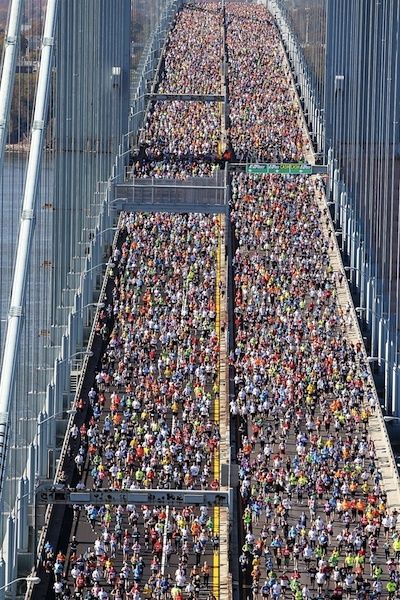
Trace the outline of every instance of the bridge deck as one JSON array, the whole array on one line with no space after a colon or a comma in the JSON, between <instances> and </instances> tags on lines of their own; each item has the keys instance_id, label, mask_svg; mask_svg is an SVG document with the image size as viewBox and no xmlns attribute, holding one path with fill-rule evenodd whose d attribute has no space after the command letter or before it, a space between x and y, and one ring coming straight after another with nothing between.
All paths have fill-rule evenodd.
<instances>
[{"instance_id":1,"label":"bridge deck","mask_svg":"<svg viewBox=\"0 0 400 600\"><path fill-rule=\"evenodd\" d=\"M193 111L193 121L175 113L177 105L161 101L156 113L149 114L142 138L146 140L146 157L134 156L134 182L117 185L111 209L148 212L123 217L116 262L112 274L115 292L108 317L112 326L103 333L109 344L96 370L128 375L133 388L125 391L125 382L97 380L98 393L104 392L104 405L98 418L92 460L87 459L82 474L84 487L113 486L135 485L153 487L219 487L222 465L229 463L229 453L239 464L239 506L230 524L226 509L202 510L200 533L185 533L200 516L199 508L189 509L187 516L179 516L172 506L161 507L151 520L146 508L106 509L91 522L76 509L72 532L77 536L76 554L87 552L86 563L102 563L102 556L92 557L87 549L105 531L107 557L113 563L106 576L100 575L100 585L108 591L115 584L110 571L122 572L128 562L130 589L135 579L144 597L162 598L162 591L144 589L154 567L156 587L168 573L175 581L179 565L185 564L186 583L181 586L185 598L230 598L230 572L236 573L239 559L243 574L233 582L239 598L317 597L311 581L314 570L322 580L318 597L341 598L340 580L351 598L366 598L389 581L385 555L394 556L391 536L396 530L395 518L400 496L397 476L346 282L341 280L342 265L325 200L322 180L312 175L263 175L244 171L257 146L257 164L309 162L313 173L324 172L324 166L316 167L291 76L272 23L261 7L228 4L229 21L210 4L211 19L225 43L223 68L228 67L230 90L223 107L186 105L181 111ZM199 176L210 182L215 163L208 157L227 142L224 126L228 100L231 123L232 144L238 158L230 171L232 200L230 218L158 215L157 210L185 213L195 210L213 213L229 211L225 186L196 183L196 202L187 178ZM108 436L102 439L107 416L122 422L111 425L116 447L127 438L135 466L112 476L110 457L102 483L93 458L106 455ZM177 339L152 342L158 309L165 320L179 313L172 329ZM123 536L112 559L106 532L118 528L137 539L138 547L123 552ZM181 389L201 379L206 398L187 406ZM188 339L195 347L194 365L214 363L205 378L190 371L186 354ZM180 435L185 428L209 436L196 464L191 464L198 439ZM138 410L110 407L114 393L142 402ZM157 460L147 461L142 436L159 437ZM242 66L242 48L248 48L257 70L249 93L249 73ZM146 402L154 391L140 387L150 372L157 378L156 409ZM208 562L210 579L200 577L200 589L185 588L188 580L198 588L195 564ZM163 81L164 95L176 94L177 69ZM167 311L161 299L172 279L176 289ZM208 296L209 306L201 312L188 295ZM287 129L265 117L265 106L276 110ZM69 545L66 564L69 586L75 558ZM180 366L185 373L170 397L168 391ZM131 330L113 329L117 322L137 324ZM191 232L178 224L200 218ZM190 147L201 138L204 143L197 157ZM225 262L231 249L234 253L234 272ZM279 102L269 95L275 84L280 88ZM145 478L140 468L142 458L152 474ZM234 348L228 346L228 331L235 329ZM207 538L204 554L198 548L199 535ZM243 553L237 548L227 544L238 535ZM244 90L252 111L241 109ZM141 557L145 565L142 574L133 576ZM280 580L292 589L286 595L275 582ZM234 279L233 297L229 299L227 282ZM386 511L389 516L388 531L381 525ZM229 370L234 371L232 390L227 381ZM165 232L164 225L173 221L179 225ZM118 346L132 348L129 360L122 350ZM199 83L194 92L208 96ZM270 52L266 52L262 36L266 35ZM170 183L173 174L185 181ZM196 476L196 465L203 471L203 478ZM219 97L214 79L211 92ZM233 415L229 420L228 393ZM238 438L239 449L229 443ZM228 299L234 311L228 315ZM385 589L380 597L392 597ZM193 62L193 77L199 76ZM193 465L193 480L187 475ZM258 11L252 21L250 10Z\"/></svg>"}]
</instances>

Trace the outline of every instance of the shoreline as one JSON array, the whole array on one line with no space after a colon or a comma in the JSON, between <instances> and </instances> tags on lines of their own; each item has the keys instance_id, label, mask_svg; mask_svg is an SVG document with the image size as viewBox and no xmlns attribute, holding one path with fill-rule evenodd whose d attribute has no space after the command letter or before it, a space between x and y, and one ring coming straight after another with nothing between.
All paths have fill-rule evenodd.
<instances>
[{"instance_id":1,"label":"shoreline","mask_svg":"<svg viewBox=\"0 0 400 600\"><path fill-rule=\"evenodd\" d=\"M6 144L5 148L5 152L8 153L28 153L29 151L29 144L23 143L24 144L18 143L16 144Z\"/></svg>"}]
</instances>

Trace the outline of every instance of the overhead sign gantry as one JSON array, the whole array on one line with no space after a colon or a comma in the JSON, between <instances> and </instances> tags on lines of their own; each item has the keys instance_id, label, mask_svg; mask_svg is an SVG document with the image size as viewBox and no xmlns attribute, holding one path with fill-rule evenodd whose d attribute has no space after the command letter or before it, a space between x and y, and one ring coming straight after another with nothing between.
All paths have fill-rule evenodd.
<instances>
[{"instance_id":1,"label":"overhead sign gantry","mask_svg":"<svg viewBox=\"0 0 400 600\"><path fill-rule=\"evenodd\" d=\"M168 489L148 490L140 489L131 491L113 490L72 490L59 486L42 485L37 489L36 498L37 505L60 504L64 505L68 504L75 505L103 505L107 504L114 505L138 504L153 505L166 505L178 507L195 505L229 507L229 491L225 489L213 491L203 490L186 490Z\"/></svg>"}]
</instances>

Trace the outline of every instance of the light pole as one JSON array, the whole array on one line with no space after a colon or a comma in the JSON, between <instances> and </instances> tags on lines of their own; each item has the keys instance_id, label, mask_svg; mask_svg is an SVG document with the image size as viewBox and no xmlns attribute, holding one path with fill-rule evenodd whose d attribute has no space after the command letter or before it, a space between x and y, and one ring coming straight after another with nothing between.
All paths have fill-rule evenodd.
<instances>
[{"instance_id":1,"label":"light pole","mask_svg":"<svg viewBox=\"0 0 400 600\"><path fill-rule=\"evenodd\" d=\"M99 263L97 264L92 266L88 269L85 269L82 273L83 279L85 279L87 274L88 274L94 270L99 268L102 267L107 266L108 268L112 262L112 260L110 259L106 262Z\"/></svg>"},{"instance_id":2,"label":"light pole","mask_svg":"<svg viewBox=\"0 0 400 600\"><path fill-rule=\"evenodd\" d=\"M389 314L380 311L381 302L380 301L381 297L376 296L376 301L373 302L373 306L363 306L355 307L355 311L359 319L364 325L367 324L369 333L371 352L381 355L387 351L382 348L388 345L390 337L390 331Z\"/></svg>"},{"instance_id":3,"label":"light pole","mask_svg":"<svg viewBox=\"0 0 400 600\"><path fill-rule=\"evenodd\" d=\"M0 591L6 591L8 587L20 581L25 581L29 584L35 585L40 584L41 580L38 576L32 575L31 575L24 577L20 577L15 579L0 587Z\"/></svg>"},{"instance_id":4,"label":"light pole","mask_svg":"<svg viewBox=\"0 0 400 600\"><path fill-rule=\"evenodd\" d=\"M60 381L62 386L65 386L67 381L70 376L73 369L71 369L71 364L74 358L80 357L84 358L93 356L93 351L89 350L76 352L61 359L57 358L55 362L56 389L58 389ZM58 392L57 392L55 396L55 408L60 412L64 405L65 400L65 396ZM68 401L70 398L70 387L68 387ZM66 362L70 367L62 367ZM81 369L78 369L78 380L79 378ZM70 383L67 384L70 386ZM62 388L64 391L64 387Z\"/></svg>"},{"instance_id":5,"label":"light pole","mask_svg":"<svg viewBox=\"0 0 400 600\"><path fill-rule=\"evenodd\" d=\"M378 364L378 368L377 370L381 368L383 363L385 367L385 370L388 370L391 364L388 358L381 356L367 356L367 360L370 365Z\"/></svg>"},{"instance_id":6,"label":"light pole","mask_svg":"<svg viewBox=\"0 0 400 600\"><path fill-rule=\"evenodd\" d=\"M89 237L88 241L80 241L79 244L83 245L87 245L92 243L100 236L109 231L115 231L119 228L116 226L111 226L104 229L100 229L95 233L89 233Z\"/></svg>"},{"instance_id":7,"label":"light pole","mask_svg":"<svg viewBox=\"0 0 400 600\"><path fill-rule=\"evenodd\" d=\"M93 352L89 350L90 351L81 351L75 352L75 353L60 360L61 359L57 359L58 364L61 364L67 361L71 361L72 359L82 355L83 357L87 356L89 357L93 356Z\"/></svg>"},{"instance_id":8,"label":"light pole","mask_svg":"<svg viewBox=\"0 0 400 600\"><path fill-rule=\"evenodd\" d=\"M41 426L51 420L56 418L61 415L67 414L68 415L75 415L77 411L75 410L77 409L68 409L64 411L60 411L41 420L38 420L37 426L38 425L37 429L39 430ZM46 413L41 411L40 415L45 415Z\"/></svg>"},{"instance_id":9,"label":"light pole","mask_svg":"<svg viewBox=\"0 0 400 600\"><path fill-rule=\"evenodd\" d=\"M359 289L362 278L362 276L365 272L366 271L358 267L347 265L343 267L346 274L347 274L350 280L352 280L352 273L356 273L355 281L350 281L354 286L354 283L358 289Z\"/></svg>"},{"instance_id":10,"label":"light pole","mask_svg":"<svg viewBox=\"0 0 400 600\"><path fill-rule=\"evenodd\" d=\"M94 303L89 303L85 305L81 308L81 311L86 310L84 309L91 307L102 308L106 305L105 304L104 302L92 302Z\"/></svg>"},{"instance_id":11,"label":"light pole","mask_svg":"<svg viewBox=\"0 0 400 600\"><path fill-rule=\"evenodd\" d=\"M56 361L56 365L57 367L65 363L66 362L70 365L73 359L80 357L84 358L87 357L92 357L94 353L90 350L86 350L84 351L78 351L74 353L73 354L61 359L57 358Z\"/></svg>"},{"instance_id":12,"label":"light pole","mask_svg":"<svg viewBox=\"0 0 400 600\"><path fill-rule=\"evenodd\" d=\"M69 416L73 416L77 413L76 409L68 409L66 410L58 411L58 412L46 417L46 413L45 411L41 411L38 416L37 423L37 438L39 444L40 431L40 428L45 424L54 419L55 419L61 415L65 414Z\"/></svg>"},{"instance_id":13,"label":"light pole","mask_svg":"<svg viewBox=\"0 0 400 600\"><path fill-rule=\"evenodd\" d=\"M83 270L80 277L80 282L78 295L79 299L79 303L76 304L76 312L82 311L84 307L79 307L80 302L85 302L93 297L94 292L97 287L98 282L98 278L100 274L100 269L103 269L105 266L104 274L107 275L107 270L114 264L111 257L106 261L100 262L93 265ZM94 275L90 275L93 271L97 271ZM87 278L90 281L87 284Z\"/></svg>"},{"instance_id":14,"label":"light pole","mask_svg":"<svg viewBox=\"0 0 400 600\"><path fill-rule=\"evenodd\" d=\"M118 203L119 202L125 203L127 202L127 198L125 197L119 197L117 198L113 198L115 199L106 202L106 204L109 217L110 215L110 210L114 204ZM122 209L122 204L121 206L121 211Z\"/></svg>"},{"instance_id":15,"label":"light pole","mask_svg":"<svg viewBox=\"0 0 400 600\"><path fill-rule=\"evenodd\" d=\"M389 412L388 421L392 418L390 413L398 411L399 373L399 367L396 362L396 358L392 356L386 343L385 352L385 357L381 356L367 356L367 360L370 365L378 364L375 369L371 368L371 372L374 373L375 385L381 389L380 393L385 403L381 405L382 409Z\"/></svg>"},{"instance_id":16,"label":"light pole","mask_svg":"<svg viewBox=\"0 0 400 600\"><path fill-rule=\"evenodd\" d=\"M36 420L36 446L35 469L35 479L41 476L42 465L45 461L45 452L52 444L48 443L48 439L43 440L41 430L42 426L60 416L65 414L70 416L76 414L76 409L68 409L66 410L59 411L49 416L48 417L46 411L40 411ZM25 421L25 419L21 417L18 421Z\"/></svg>"},{"instance_id":17,"label":"light pole","mask_svg":"<svg viewBox=\"0 0 400 600\"><path fill-rule=\"evenodd\" d=\"M388 415L386 415L383 417L386 427L388 436L391 444L395 462L395 463L400 475L400 464L399 443L400 417Z\"/></svg>"},{"instance_id":18,"label":"light pole","mask_svg":"<svg viewBox=\"0 0 400 600\"><path fill-rule=\"evenodd\" d=\"M366 306L359 306L354 308L357 314L361 314L362 313L367 312L375 316L379 316L383 318L385 318L388 316L387 313L383 313L379 315L378 313L371 308L370 308Z\"/></svg>"},{"instance_id":19,"label":"light pole","mask_svg":"<svg viewBox=\"0 0 400 600\"><path fill-rule=\"evenodd\" d=\"M46 456L47 450L51 447L56 447L57 443L54 434L54 441L52 434L49 441L49 436L48 431L42 432L42 427L51 421L62 415L66 414L68 416L77 414L75 409L68 409L66 410L61 410L49 416L46 416L46 412L41 411L38 416L36 430L36 445L37 443L36 462L35 469L36 477L42 477L42 472L47 461ZM50 430L50 434L54 431Z\"/></svg>"},{"instance_id":20,"label":"light pole","mask_svg":"<svg viewBox=\"0 0 400 600\"><path fill-rule=\"evenodd\" d=\"M114 231L114 232L118 230L118 227L116 226L112 226L104 229L100 230L95 233L91 239L91 241L95 240L96 238L109 231Z\"/></svg>"},{"instance_id":21,"label":"light pole","mask_svg":"<svg viewBox=\"0 0 400 600\"><path fill-rule=\"evenodd\" d=\"M77 312L82 317L84 324L85 327L90 326L90 321L89 323L88 319L84 319L84 311L89 308L93 307L97 309L101 309L105 306L105 302L93 302L83 305ZM89 314L90 313L86 313L87 318ZM93 351L92 354L93 356Z\"/></svg>"}]
</instances>

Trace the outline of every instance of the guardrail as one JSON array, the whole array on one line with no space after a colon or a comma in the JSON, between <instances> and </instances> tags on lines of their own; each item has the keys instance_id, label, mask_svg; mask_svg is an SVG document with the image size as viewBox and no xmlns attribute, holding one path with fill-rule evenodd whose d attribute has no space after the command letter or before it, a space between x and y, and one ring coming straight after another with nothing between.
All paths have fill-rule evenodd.
<instances>
[{"instance_id":1,"label":"guardrail","mask_svg":"<svg viewBox=\"0 0 400 600\"><path fill-rule=\"evenodd\" d=\"M165 9L157 28L154 32L148 44L148 48L141 72L137 80L136 89L132 102L130 120L130 129L138 145L142 132L141 127L146 120L150 109L151 103L146 96L149 92L148 87L149 82L148 75L152 74L151 89L152 94L155 90L163 67L163 61L168 37L167 35L171 21L180 7L180 0L172 0Z\"/></svg>"},{"instance_id":2,"label":"guardrail","mask_svg":"<svg viewBox=\"0 0 400 600\"><path fill-rule=\"evenodd\" d=\"M283 46L286 54L286 50L296 76L301 93L303 98L304 106L308 113L308 117L311 123L316 136L316 141L319 153L323 154L325 143L325 129L321 111L320 101L312 85L312 75L303 54L301 46L296 36L291 29L284 4L281 0L266 0L266 6L275 19L279 29Z\"/></svg>"},{"instance_id":3,"label":"guardrail","mask_svg":"<svg viewBox=\"0 0 400 600\"><path fill-rule=\"evenodd\" d=\"M387 494L388 507L400 510L400 475L396 463L387 430L378 396L370 363L366 359L366 364L375 401L376 407L374 415L377 419L386 448L387 453L387 457L392 473L389 481L385 481L383 474L382 484ZM356 329L358 341L362 346L365 356L367 357L364 341L356 312L354 306L349 284L348 279L344 276L343 281L347 298L353 325ZM337 237L333 235L334 239L333 244L338 255L343 274L345 273L343 262ZM326 205L330 228L334 231L335 230L333 221L330 213L325 194L324 199ZM388 493L388 484L393 482L395 480L397 489L394 493ZM384 457L376 454L378 461L382 462ZM373 440L376 446L376 440Z\"/></svg>"}]
</instances>

